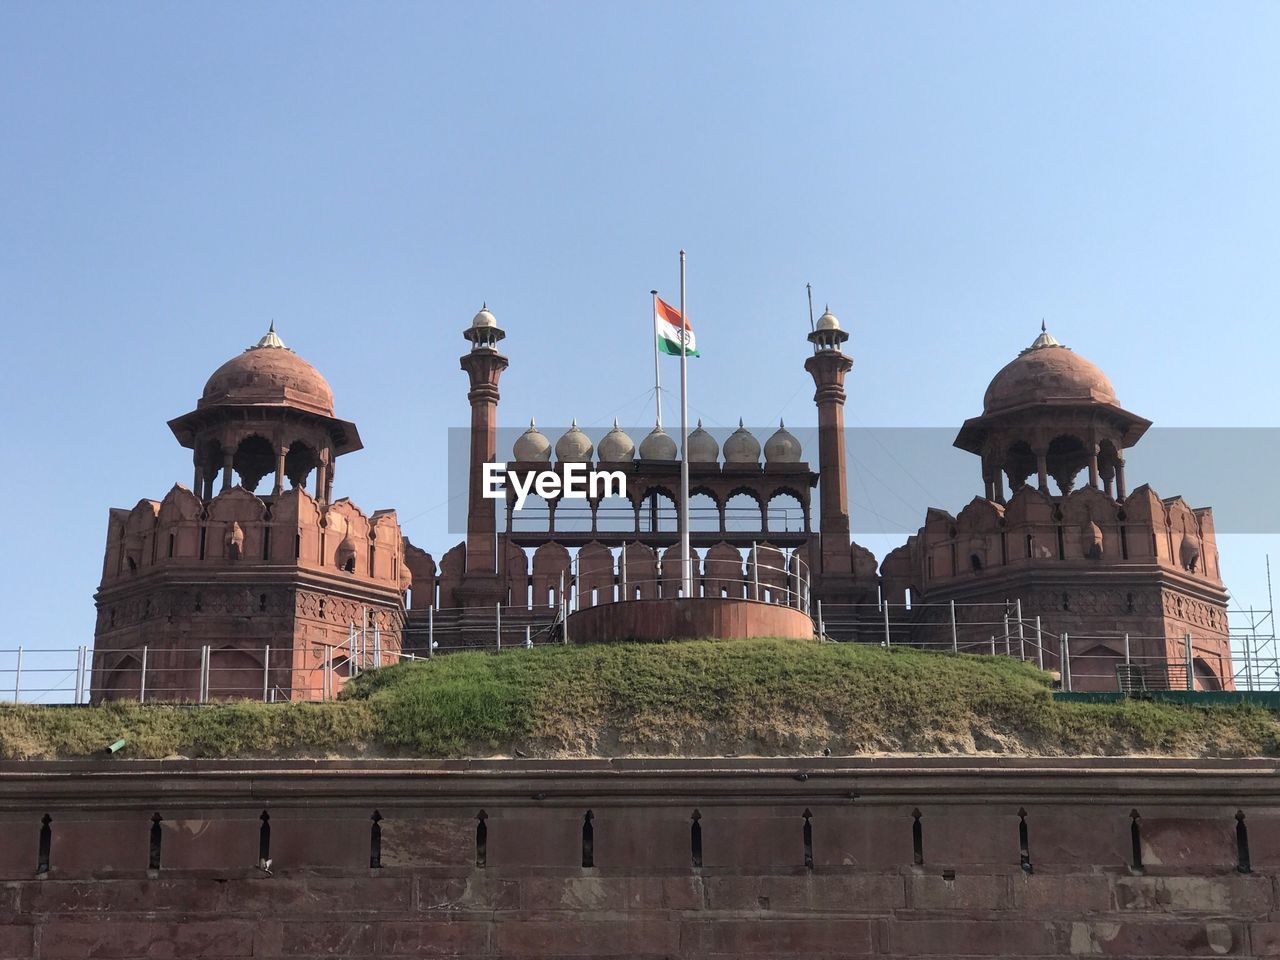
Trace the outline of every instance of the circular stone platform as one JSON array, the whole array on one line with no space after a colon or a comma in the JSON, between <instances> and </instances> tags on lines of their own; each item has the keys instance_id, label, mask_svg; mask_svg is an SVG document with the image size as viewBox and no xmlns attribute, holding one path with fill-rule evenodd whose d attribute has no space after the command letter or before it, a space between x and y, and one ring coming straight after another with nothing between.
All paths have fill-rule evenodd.
<instances>
[{"instance_id":1,"label":"circular stone platform","mask_svg":"<svg viewBox=\"0 0 1280 960\"><path fill-rule=\"evenodd\" d=\"M575 611L569 616L566 625L570 643L596 643L698 639L702 638L733 639L772 637L811 639L816 635L810 615L794 607L754 600L726 598L670 598L611 602Z\"/></svg>"}]
</instances>

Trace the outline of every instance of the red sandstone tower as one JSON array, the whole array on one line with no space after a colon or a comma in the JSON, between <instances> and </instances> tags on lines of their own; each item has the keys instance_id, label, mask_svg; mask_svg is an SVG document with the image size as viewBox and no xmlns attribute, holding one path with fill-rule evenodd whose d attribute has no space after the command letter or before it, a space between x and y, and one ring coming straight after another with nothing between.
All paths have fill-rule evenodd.
<instances>
[{"instance_id":1,"label":"red sandstone tower","mask_svg":"<svg viewBox=\"0 0 1280 960\"><path fill-rule=\"evenodd\" d=\"M850 337L827 308L808 337L814 348L814 354L806 360L805 367L811 374L817 387L814 398L818 408L820 496L819 548L816 552L813 592L815 597L827 602L854 603L856 598L847 491L843 408L846 398L844 380L854 361L842 351L842 345Z\"/></svg>"},{"instance_id":2,"label":"red sandstone tower","mask_svg":"<svg viewBox=\"0 0 1280 960\"><path fill-rule=\"evenodd\" d=\"M1121 407L1114 387L1101 369L1053 338L1043 327L1037 339L995 375L985 393L982 414L964 422L954 445L981 457L984 490L957 514L931 508L919 533L887 556L881 568L886 596L895 605L924 600L919 616L937 618L952 600L978 619L999 620L1001 605L1020 603L1024 618L1039 618L1050 639L1044 655L1045 665L1058 667L1061 636L1066 634L1074 689L1117 689L1117 670L1128 658L1146 672L1143 683L1221 690L1233 686L1226 594L1221 577L1211 508L1190 506L1180 497L1161 498L1148 484L1126 491L1123 453L1138 442L1151 423ZM946 625L921 623L914 632L917 639L947 643L952 635ZM961 631L980 641L1000 627L970 628L961 622Z\"/></svg>"},{"instance_id":3,"label":"red sandstone tower","mask_svg":"<svg viewBox=\"0 0 1280 960\"><path fill-rule=\"evenodd\" d=\"M509 364L508 358L498 352L497 345L506 335L485 305L462 335L471 343L471 349L459 362L471 381L468 397L471 408L470 446L468 481L468 501L465 567L461 585L457 589L458 600L465 606L491 607L504 598L505 589L499 578L498 567L497 502L483 497L482 490L485 463L497 461L496 434L500 376Z\"/></svg>"},{"instance_id":4,"label":"red sandstone tower","mask_svg":"<svg viewBox=\"0 0 1280 960\"><path fill-rule=\"evenodd\" d=\"M132 510L111 510L101 583L96 597L98 612L93 659L92 698L195 699L199 696L260 698L317 699L325 687L336 693L352 653L347 640L353 626L367 633L376 627L378 650L387 656L398 651L409 577L403 561L403 541L394 511L363 512L349 500L331 501L335 458L362 448L355 424L335 417L333 392L319 371L286 347L272 328L253 346L222 365L210 377L194 410L169 422L178 443L194 452L193 489L176 484L161 502L143 498ZM256 491L267 476L273 476L269 494ZM320 675L336 659L340 672Z\"/></svg>"}]
</instances>

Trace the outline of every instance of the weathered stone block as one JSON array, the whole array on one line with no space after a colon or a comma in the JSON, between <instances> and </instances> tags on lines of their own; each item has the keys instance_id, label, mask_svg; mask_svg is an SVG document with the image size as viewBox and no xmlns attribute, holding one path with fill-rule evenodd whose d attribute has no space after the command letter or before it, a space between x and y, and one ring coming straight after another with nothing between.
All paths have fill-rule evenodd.
<instances>
[{"instance_id":1,"label":"weathered stone block","mask_svg":"<svg viewBox=\"0 0 1280 960\"><path fill-rule=\"evenodd\" d=\"M1008 876L975 875L959 874L952 881L936 875L912 876L907 878L908 907L919 910L943 910L986 911L1006 909L1011 905L1010 880Z\"/></svg>"},{"instance_id":2,"label":"weathered stone block","mask_svg":"<svg viewBox=\"0 0 1280 960\"><path fill-rule=\"evenodd\" d=\"M486 922L443 920L390 922L380 924L377 933L377 950L379 955L429 957L471 955L487 955L490 941L490 924Z\"/></svg>"},{"instance_id":3,"label":"weathered stone block","mask_svg":"<svg viewBox=\"0 0 1280 960\"><path fill-rule=\"evenodd\" d=\"M1118 877L1114 883L1117 907L1122 910L1169 913L1204 913L1242 918L1263 916L1273 908L1272 884L1269 878L1259 876L1189 877Z\"/></svg>"},{"instance_id":4,"label":"weathered stone block","mask_svg":"<svg viewBox=\"0 0 1280 960\"><path fill-rule=\"evenodd\" d=\"M650 919L599 921L581 919L560 921L533 921L496 925L493 932L493 950L497 955L519 957L618 956L674 955L680 948L680 924L673 921Z\"/></svg>"},{"instance_id":5,"label":"weathered stone block","mask_svg":"<svg viewBox=\"0 0 1280 960\"><path fill-rule=\"evenodd\" d=\"M1065 938L1056 924L1029 920L994 920L970 921L958 920L903 920L887 924L889 953L910 956L995 956L1024 957L1053 955L1064 952Z\"/></svg>"},{"instance_id":6,"label":"weathered stone block","mask_svg":"<svg viewBox=\"0 0 1280 960\"><path fill-rule=\"evenodd\" d=\"M60 920L42 925L40 932L40 955L43 960L81 960L87 958L177 957L186 960L193 958L229 958L253 956L253 926L247 922L224 920L201 920L164 922L111 920L81 921Z\"/></svg>"},{"instance_id":7,"label":"weathered stone block","mask_svg":"<svg viewBox=\"0 0 1280 960\"><path fill-rule=\"evenodd\" d=\"M1070 947L1073 954L1088 954L1125 957L1175 957L1241 955L1246 953L1244 927L1240 923L1217 921L1196 923L1167 920L1147 922L1093 920L1071 924Z\"/></svg>"},{"instance_id":8,"label":"weathered stone block","mask_svg":"<svg viewBox=\"0 0 1280 960\"><path fill-rule=\"evenodd\" d=\"M480 871L475 871L471 876L442 878L422 877L418 879L418 910L430 912L485 912L518 910L521 904L520 895L521 882L514 879L504 879L485 875Z\"/></svg>"}]
</instances>

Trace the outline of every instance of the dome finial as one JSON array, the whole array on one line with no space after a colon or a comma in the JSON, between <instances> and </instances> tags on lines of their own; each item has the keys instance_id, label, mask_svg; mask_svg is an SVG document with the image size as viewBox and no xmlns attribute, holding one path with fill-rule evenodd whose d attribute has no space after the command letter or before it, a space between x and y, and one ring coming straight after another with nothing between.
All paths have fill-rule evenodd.
<instances>
[{"instance_id":1,"label":"dome finial","mask_svg":"<svg viewBox=\"0 0 1280 960\"><path fill-rule=\"evenodd\" d=\"M268 332L257 342L254 348L285 348L285 345L276 332L274 326L274 319L270 323Z\"/></svg>"},{"instance_id":2,"label":"dome finial","mask_svg":"<svg viewBox=\"0 0 1280 960\"><path fill-rule=\"evenodd\" d=\"M1058 347L1062 346L1052 335L1047 332L1047 325L1042 317L1041 329L1040 333L1033 342L1024 352L1050 347Z\"/></svg>"}]
</instances>

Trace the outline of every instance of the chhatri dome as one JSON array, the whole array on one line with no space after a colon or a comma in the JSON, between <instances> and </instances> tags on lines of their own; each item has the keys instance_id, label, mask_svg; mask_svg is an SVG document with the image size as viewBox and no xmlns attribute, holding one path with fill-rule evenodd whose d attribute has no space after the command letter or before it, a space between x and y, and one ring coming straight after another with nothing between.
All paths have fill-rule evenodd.
<instances>
[{"instance_id":1,"label":"chhatri dome","mask_svg":"<svg viewBox=\"0 0 1280 960\"><path fill-rule=\"evenodd\" d=\"M723 450L725 463L758 463L761 453L761 445L755 436L746 430L740 418L739 428L725 441Z\"/></svg>"},{"instance_id":2,"label":"chhatri dome","mask_svg":"<svg viewBox=\"0 0 1280 960\"><path fill-rule=\"evenodd\" d=\"M580 430L574 418L570 429L563 434L556 442L555 449L557 461L564 463L574 462L583 463L590 461L593 451L593 445L585 433Z\"/></svg>"},{"instance_id":3,"label":"chhatri dome","mask_svg":"<svg viewBox=\"0 0 1280 960\"><path fill-rule=\"evenodd\" d=\"M677 446L673 438L666 434L661 425L656 425L640 444L639 452L641 460L660 461L673 461L677 459Z\"/></svg>"},{"instance_id":4,"label":"chhatri dome","mask_svg":"<svg viewBox=\"0 0 1280 960\"><path fill-rule=\"evenodd\" d=\"M1116 394L1107 376L1094 364L1061 344L1049 333L1043 322L1041 332L1034 342L994 376L984 395L984 415L1003 411L1031 404L1077 403L1094 403L1119 406Z\"/></svg>"},{"instance_id":5,"label":"chhatri dome","mask_svg":"<svg viewBox=\"0 0 1280 960\"><path fill-rule=\"evenodd\" d=\"M597 452L599 461L612 463L629 461L634 458L635 450L635 445L630 436L623 431L615 417L612 429L600 441Z\"/></svg>"},{"instance_id":6,"label":"chhatri dome","mask_svg":"<svg viewBox=\"0 0 1280 960\"><path fill-rule=\"evenodd\" d=\"M696 427L688 436L688 458L689 462L706 463L714 463L718 461L719 453L719 444L711 434L704 429L700 418Z\"/></svg>"},{"instance_id":7,"label":"chhatri dome","mask_svg":"<svg viewBox=\"0 0 1280 960\"><path fill-rule=\"evenodd\" d=\"M313 366L286 347L276 332L272 323L267 333L254 345L220 366L207 381L197 408L219 405L260 405L291 406L328 417L334 417L334 397L328 382Z\"/></svg>"},{"instance_id":8,"label":"chhatri dome","mask_svg":"<svg viewBox=\"0 0 1280 960\"><path fill-rule=\"evenodd\" d=\"M799 440L786 430L784 423L780 420L779 428L766 442L764 446L764 454L767 462L776 463L797 463L801 460L802 449Z\"/></svg>"},{"instance_id":9,"label":"chhatri dome","mask_svg":"<svg viewBox=\"0 0 1280 960\"><path fill-rule=\"evenodd\" d=\"M551 445L549 439L537 429L535 422L531 417L529 428L513 443L513 456L516 461L526 462L549 461L551 453Z\"/></svg>"}]
</instances>

